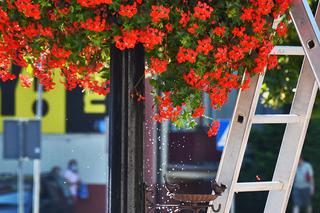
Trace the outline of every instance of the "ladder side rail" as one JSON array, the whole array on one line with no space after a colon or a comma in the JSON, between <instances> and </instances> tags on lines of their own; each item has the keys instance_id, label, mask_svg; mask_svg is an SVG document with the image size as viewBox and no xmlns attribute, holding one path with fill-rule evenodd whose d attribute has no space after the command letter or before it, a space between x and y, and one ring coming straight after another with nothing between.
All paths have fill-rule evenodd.
<instances>
[{"instance_id":1,"label":"ladder side rail","mask_svg":"<svg viewBox=\"0 0 320 213\"><path fill-rule=\"evenodd\" d=\"M274 212L284 213L286 209L299 160L312 111L318 88L318 85L316 81L310 65L306 57L305 59L299 80L298 85L291 110L291 113L295 113L305 117L304 123L289 123L286 128L277 161L272 181L278 181L287 183L287 189L282 191L271 191L269 192L265 208L264 213L276 213Z\"/></svg>"},{"instance_id":2,"label":"ladder side rail","mask_svg":"<svg viewBox=\"0 0 320 213\"><path fill-rule=\"evenodd\" d=\"M316 17L314 17L311 10L307 0L291 0L291 7L290 14L301 42L306 55L309 60L312 69L314 73L319 86L320 86L320 62L319 58L320 54L320 33L318 25L320 21L320 17L317 11ZM320 4L316 10L319 11Z\"/></svg>"},{"instance_id":3,"label":"ladder side rail","mask_svg":"<svg viewBox=\"0 0 320 213\"><path fill-rule=\"evenodd\" d=\"M307 42L311 39L307 36L312 36L312 33L319 28L315 29L310 18L313 18L310 7L305 0L293 0L291 11L291 15L307 57L305 57L301 71L296 92L291 109L291 113L293 113L305 116L305 121L300 124L288 124L286 128L282 144L276 165L275 171L272 179L280 181L286 179L288 182L288 189L285 191L275 191L269 192L264 212L267 213L276 211L285 212L292 187L298 163L304 143L306 133L313 107L319 85L319 80L317 80L317 73L320 73L320 66L318 58L320 53L319 38L316 41L318 42L314 48L310 49L309 50ZM315 16L316 24L320 24L320 1L318 4L317 11ZM308 26L303 26L305 22L309 24ZM317 58L314 58L314 54L318 54ZM293 140L299 136L298 140Z\"/></svg>"},{"instance_id":4,"label":"ladder side rail","mask_svg":"<svg viewBox=\"0 0 320 213\"><path fill-rule=\"evenodd\" d=\"M217 174L216 181L223 184L227 185L226 191L219 197L213 202L217 203L221 203L221 212L225 213L229 213L232 203L234 192L234 187L237 182L242 163L243 157L245 152L250 130L252 124L251 120L255 112L259 97L260 91L264 78L264 74L260 74L251 78L250 87L245 90L239 90L239 92L231 124L231 127L228 133L227 140L220 162ZM209 207L208 212L213 212ZM247 78L246 74L243 78Z\"/></svg>"}]
</instances>

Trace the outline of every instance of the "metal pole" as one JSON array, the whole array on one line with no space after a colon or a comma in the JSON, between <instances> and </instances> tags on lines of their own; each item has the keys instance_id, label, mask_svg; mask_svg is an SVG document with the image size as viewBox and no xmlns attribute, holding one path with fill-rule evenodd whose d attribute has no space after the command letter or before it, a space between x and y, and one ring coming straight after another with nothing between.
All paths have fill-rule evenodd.
<instances>
[{"instance_id":1,"label":"metal pole","mask_svg":"<svg viewBox=\"0 0 320 213\"><path fill-rule=\"evenodd\" d=\"M19 158L18 163L18 195L19 199L18 206L19 213L24 213L24 188L23 171L23 162L22 158Z\"/></svg>"},{"instance_id":2,"label":"metal pole","mask_svg":"<svg viewBox=\"0 0 320 213\"><path fill-rule=\"evenodd\" d=\"M144 128L144 103L138 101L130 96L138 93L144 96L144 48L138 44L135 48L121 52L113 46L111 48L111 58L110 73L111 85L110 102L108 110L110 122L109 137L110 141L109 154L109 188L109 213L139 213L144 212L144 196L143 169L144 136L143 132Z\"/></svg>"},{"instance_id":3,"label":"metal pole","mask_svg":"<svg viewBox=\"0 0 320 213\"><path fill-rule=\"evenodd\" d=\"M24 213L24 184L23 165L23 124L21 120L19 123L19 156L17 174L18 172L18 212L20 213Z\"/></svg>"},{"instance_id":4,"label":"metal pole","mask_svg":"<svg viewBox=\"0 0 320 213\"><path fill-rule=\"evenodd\" d=\"M161 178L160 176L161 180L160 183L164 184L164 178L163 180L164 175L168 172L168 151L169 143L168 145L169 135L169 121L166 121L161 124L161 140L159 146L161 158L160 170Z\"/></svg>"},{"instance_id":5,"label":"metal pole","mask_svg":"<svg viewBox=\"0 0 320 213\"><path fill-rule=\"evenodd\" d=\"M39 213L40 199L40 178L41 168L40 159L34 159L33 168L33 213ZM42 101L43 87L38 80L37 91L37 99L36 118L40 120L41 120L42 114Z\"/></svg>"}]
</instances>

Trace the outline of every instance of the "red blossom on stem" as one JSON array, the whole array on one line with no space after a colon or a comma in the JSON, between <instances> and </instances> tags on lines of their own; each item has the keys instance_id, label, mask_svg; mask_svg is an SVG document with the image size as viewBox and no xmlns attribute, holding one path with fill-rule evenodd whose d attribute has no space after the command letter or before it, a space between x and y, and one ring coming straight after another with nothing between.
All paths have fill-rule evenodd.
<instances>
[{"instance_id":1,"label":"red blossom on stem","mask_svg":"<svg viewBox=\"0 0 320 213\"><path fill-rule=\"evenodd\" d=\"M216 136L218 132L219 126L220 128L220 124L219 122L215 120L216 121L213 121L210 128L208 132L208 136L211 137Z\"/></svg>"},{"instance_id":2,"label":"red blossom on stem","mask_svg":"<svg viewBox=\"0 0 320 213\"><path fill-rule=\"evenodd\" d=\"M183 63L187 61L191 63L195 63L196 62L197 52L191 49L186 48L182 47L181 48L180 46L179 51L177 55L177 59L178 63Z\"/></svg>"},{"instance_id":3,"label":"red blossom on stem","mask_svg":"<svg viewBox=\"0 0 320 213\"><path fill-rule=\"evenodd\" d=\"M195 22L192 26L187 29L189 33L194 34L195 34L196 31L199 27L200 26L196 23Z\"/></svg>"},{"instance_id":4,"label":"red blossom on stem","mask_svg":"<svg viewBox=\"0 0 320 213\"><path fill-rule=\"evenodd\" d=\"M279 24L276 29L277 34L281 37L284 37L286 34L288 29L286 24L282 22L280 23Z\"/></svg>"},{"instance_id":5,"label":"red blossom on stem","mask_svg":"<svg viewBox=\"0 0 320 213\"><path fill-rule=\"evenodd\" d=\"M120 5L120 8L119 13L121 16L125 16L129 18L132 18L136 13L137 15L137 8L136 1L134 4L130 5Z\"/></svg>"},{"instance_id":6,"label":"red blossom on stem","mask_svg":"<svg viewBox=\"0 0 320 213\"><path fill-rule=\"evenodd\" d=\"M20 74L19 76L20 82L22 87L30 88L32 85L32 83L33 79L26 75Z\"/></svg>"},{"instance_id":7,"label":"red blossom on stem","mask_svg":"<svg viewBox=\"0 0 320 213\"><path fill-rule=\"evenodd\" d=\"M198 45L196 51L199 53L203 53L204 55L208 55L211 50L213 50L214 47L213 46L211 43L212 42L211 38L205 38L207 39L199 40L197 41Z\"/></svg>"},{"instance_id":8,"label":"red blossom on stem","mask_svg":"<svg viewBox=\"0 0 320 213\"><path fill-rule=\"evenodd\" d=\"M166 71L167 71L167 69L168 61L166 60L161 60L157 58L152 57L150 60L151 61L150 66L150 68L146 70L147 73L160 74Z\"/></svg>"},{"instance_id":9,"label":"red blossom on stem","mask_svg":"<svg viewBox=\"0 0 320 213\"><path fill-rule=\"evenodd\" d=\"M105 4L112 4L113 1L111 0L77 0L77 1L81 6L86 7L94 7L98 5Z\"/></svg>"},{"instance_id":10,"label":"red blossom on stem","mask_svg":"<svg viewBox=\"0 0 320 213\"><path fill-rule=\"evenodd\" d=\"M180 114L182 110L181 106L177 106L175 107L171 101L169 92L165 92L163 95L163 97L159 96L158 95L157 100L159 103L158 108L159 112L154 117L154 119L160 122L164 121L165 120L170 120L175 121L178 117Z\"/></svg>"},{"instance_id":11,"label":"red blossom on stem","mask_svg":"<svg viewBox=\"0 0 320 213\"><path fill-rule=\"evenodd\" d=\"M195 109L193 115L192 113L192 117L197 118L195 117L199 117L203 115L205 111L205 108L202 106L199 107Z\"/></svg>"},{"instance_id":12,"label":"red blossom on stem","mask_svg":"<svg viewBox=\"0 0 320 213\"><path fill-rule=\"evenodd\" d=\"M216 35L221 36L223 36L225 32L225 27L223 26L219 27L216 27L213 31Z\"/></svg>"},{"instance_id":13,"label":"red blossom on stem","mask_svg":"<svg viewBox=\"0 0 320 213\"><path fill-rule=\"evenodd\" d=\"M198 2L194 9L194 13L193 16L201 20L205 20L204 21L210 18L211 17L211 13L215 10L207 4L208 3L198 1Z\"/></svg>"},{"instance_id":14,"label":"red blossom on stem","mask_svg":"<svg viewBox=\"0 0 320 213\"><path fill-rule=\"evenodd\" d=\"M170 8L169 8L162 6L153 5L152 7L152 11L151 11L150 15L152 18L152 22L157 23L161 21L161 19L163 19L168 20L169 18Z\"/></svg>"},{"instance_id":15,"label":"red blossom on stem","mask_svg":"<svg viewBox=\"0 0 320 213\"><path fill-rule=\"evenodd\" d=\"M154 46L159 45L163 42L163 39L165 35L165 33L155 28L149 27L150 26L146 27L146 30L140 31L140 35L139 40L147 50L151 50L154 49Z\"/></svg>"},{"instance_id":16,"label":"red blossom on stem","mask_svg":"<svg viewBox=\"0 0 320 213\"><path fill-rule=\"evenodd\" d=\"M72 52L69 50L65 50L64 48L60 48L56 46L58 45L54 45L51 50L51 54L55 57L59 59L64 59L68 58L71 54Z\"/></svg>"},{"instance_id":17,"label":"red blossom on stem","mask_svg":"<svg viewBox=\"0 0 320 213\"><path fill-rule=\"evenodd\" d=\"M97 16L93 19L89 18L84 22L80 22L80 26L84 29L96 32L101 32L105 30L106 28L106 20L104 19L100 16Z\"/></svg>"},{"instance_id":18,"label":"red blossom on stem","mask_svg":"<svg viewBox=\"0 0 320 213\"><path fill-rule=\"evenodd\" d=\"M127 48L134 48L139 38L139 31L135 30L131 30L133 31L122 31L122 36L115 36L114 38L116 43L115 44L117 48L121 50L125 50Z\"/></svg>"},{"instance_id":19,"label":"red blossom on stem","mask_svg":"<svg viewBox=\"0 0 320 213\"><path fill-rule=\"evenodd\" d=\"M278 59L276 55L271 55L270 57L269 55L268 62L268 69L270 70L274 68L278 65Z\"/></svg>"},{"instance_id":20,"label":"red blossom on stem","mask_svg":"<svg viewBox=\"0 0 320 213\"><path fill-rule=\"evenodd\" d=\"M41 17L40 4L34 4L30 1L32 0L16 0L14 3L19 11L23 13L26 17L31 17L37 20L39 20Z\"/></svg>"},{"instance_id":21,"label":"red blossom on stem","mask_svg":"<svg viewBox=\"0 0 320 213\"><path fill-rule=\"evenodd\" d=\"M173 29L173 25L169 23L165 25L166 28L168 32L171 32Z\"/></svg>"},{"instance_id":22,"label":"red blossom on stem","mask_svg":"<svg viewBox=\"0 0 320 213\"><path fill-rule=\"evenodd\" d=\"M180 12L181 18L179 21L179 22L183 27L187 27L186 26L190 20L190 12Z\"/></svg>"}]
</instances>

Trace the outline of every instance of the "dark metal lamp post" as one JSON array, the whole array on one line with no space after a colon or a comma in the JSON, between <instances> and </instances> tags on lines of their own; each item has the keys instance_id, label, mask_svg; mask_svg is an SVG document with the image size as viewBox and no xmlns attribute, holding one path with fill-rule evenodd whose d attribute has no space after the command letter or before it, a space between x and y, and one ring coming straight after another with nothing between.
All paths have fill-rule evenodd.
<instances>
[{"instance_id":1,"label":"dark metal lamp post","mask_svg":"<svg viewBox=\"0 0 320 213\"><path fill-rule=\"evenodd\" d=\"M144 125L144 104L131 96L137 93L144 95L144 50L142 45L138 45L133 49L121 51L114 47L111 47L111 74L110 79L111 83L111 87L109 107L109 122L110 120L109 137L110 142L109 149L109 166L108 197L108 213L144 213L144 190L143 175Z\"/></svg>"}]
</instances>

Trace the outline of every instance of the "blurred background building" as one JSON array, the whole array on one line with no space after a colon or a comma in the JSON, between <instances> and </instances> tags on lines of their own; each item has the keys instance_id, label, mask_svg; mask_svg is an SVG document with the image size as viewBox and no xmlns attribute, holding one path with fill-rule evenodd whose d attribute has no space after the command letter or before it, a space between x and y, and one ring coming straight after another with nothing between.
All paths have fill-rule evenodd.
<instances>
[{"instance_id":1,"label":"blurred background building","mask_svg":"<svg viewBox=\"0 0 320 213\"><path fill-rule=\"evenodd\" d=\"M77 202L76 213L97 212L104 212L106 204L105 199L107 179L107 142L105 120L107 112L106 101L106 97L77 89L71 92L66 90L62 84L58 83L54 91L44 92L43 97L42 141L41 162L41 176L49 173L52 168L57 166L61 168L63 173L67 168L68 161L75 158L78 162L81 181L87 184L90 195L88 199ZM6 210L8 205L16 205L17 200L16 189L17 160L3 160L3 139L2 135L4 119L21 118L34 118L36 113L36 87L27 89L22 88L18 80L14 80L5 83L1 83L0 92L0 202L0 213L8 213L5 210L1 211L1 205ZM24 165L24 170L26 182L26 213L32 203L31 192L31 181L33 169L32 161L25 160ZM18 212L15 210L9 212Z\"/></svg>"}]
</instances>

